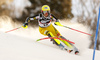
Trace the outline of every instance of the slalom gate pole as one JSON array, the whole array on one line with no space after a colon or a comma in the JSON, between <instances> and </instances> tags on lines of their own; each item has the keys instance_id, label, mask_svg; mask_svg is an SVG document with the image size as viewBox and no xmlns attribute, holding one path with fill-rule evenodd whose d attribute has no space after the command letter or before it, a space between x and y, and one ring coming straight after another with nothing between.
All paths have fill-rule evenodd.
<instances>
[{"instance_id":1,"label":"slalom gate pole","mask_svg":"<svg viewBox=\"0 0 100 60\"><path fill-rule=\"evenodd\" d=\"M54 37L45 37L47 38L43 38L36 40L38 41L48 39L56 39L63 40L69 42L73 44L76 44L73 42L65 39Z\"/></svg>"},{"instance_id":2,"label":"slalom gate pole","mask_svg":"<svg viewBox=\"0 0 100 60\"><path fill-rule=\"evenodd\" d=\"M100 14L100 5L99 8L98 18L96 30L95 38L94 49L93 56L93 60L94 60L95 56L95 52L97 43L97 39L98 35L99 26Z\"/></svg>"},{"instance_id":3,"label":"slalom gate pole","mask_svg":"<svg viewBox=\"0 0 100 60\"><path fill-rule=\"evenodd\" d=\"M22 28L20 27L16 28L15 28L11 30L4 32L6 33L16 30Z\"/></svg>"},{"instance_id":4,"label":"slalom gate pole","mask_svg":"<svg viewBox=\"0 0 100 60\"><path fill-rule=\"evenodd\" d=\"M75 31L88 35L92 36L94 36L88 33L77 30L66 26L61 26L67 28L68 28Z\"/></svg>"}]
</instances>

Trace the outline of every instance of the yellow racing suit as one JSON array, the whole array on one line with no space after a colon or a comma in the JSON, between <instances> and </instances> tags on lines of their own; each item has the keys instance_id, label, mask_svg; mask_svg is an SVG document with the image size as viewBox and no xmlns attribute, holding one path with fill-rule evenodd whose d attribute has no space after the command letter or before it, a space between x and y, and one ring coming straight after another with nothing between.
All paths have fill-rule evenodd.
<instances>
[{"instance_id":1,"label":"yellow racing suit","mask_svg":"<svg viewBox=\"0 0 100 60\"><path fill-rule=\"evenodd\" d=\"M36 15L32 17L28 17L25 22L26 23L30 22L30 20L36 20L37 19L38 20L39 28L39 32L44 35L50 37L58 37L62 38L62 36L59 32L51 23L51 21L55 21L57 24L58 25L62 25L58 22L60 21L53 15L51 14L50 13L48 17L44 17L41 12L39 15ZM57 45L60 45L62 43L57 39L53 39L53 43ZM69 43L65 41L61 40L61 41L67 45L68 47L72 48L72 45Z\"/></svg>"}]
</instances>

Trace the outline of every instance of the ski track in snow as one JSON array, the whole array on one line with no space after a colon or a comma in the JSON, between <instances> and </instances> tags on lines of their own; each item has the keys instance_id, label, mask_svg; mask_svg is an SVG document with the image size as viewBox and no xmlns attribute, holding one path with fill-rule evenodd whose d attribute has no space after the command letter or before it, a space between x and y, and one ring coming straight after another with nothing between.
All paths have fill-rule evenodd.
<instances>
[{"instance_id":1,"label":"ski track in snow","mask_svg":"<svg viewBox=\"0 0 100 60\"><path fill-rule=\"evenodd\" d=\"M33 28L29 27L28 29L24 29L22 28L18 30L7 33L5 33L3 32L7 30L4 30L0 31L0 60L92 60L93 52L93 50L88 48L90 43L90 41L89 36L75 31L68 29L63 27L55 26L62 35L71 41L75 42L75 46L80 50L80 54L78 55L76 55L69 53L66 51L59 49L59 47L56 47L58 46L51 44L53 43L48 40L45 40L37 42L36 41L37 39L45 37L46 36L41 35L38 30L38 28ZM89 32L88 28L80 24L66 21L62 22L64 21L61 21L61 24L63 24L72 28L80 30L88 33ZM99 60L100 51L97 51L96 49L96 53L95 60Z\"/></svg>"}]
</instances>

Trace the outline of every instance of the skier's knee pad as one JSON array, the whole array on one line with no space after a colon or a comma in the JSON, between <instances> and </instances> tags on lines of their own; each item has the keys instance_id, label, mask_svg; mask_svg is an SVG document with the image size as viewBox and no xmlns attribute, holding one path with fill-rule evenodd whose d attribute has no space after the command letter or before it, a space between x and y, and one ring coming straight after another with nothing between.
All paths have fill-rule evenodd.
<instances>
[{"instance_id":1,"label":"skier's knee pad","mask_svg":"<svg viewBox=\"0 0 100 60\"><path fill-rule=\"evenodd\" d=\"M46 34L47 35L50 37L55 37L51 32L47 31ZM53 42L57 43L55 44L58 45L60 44L60 41L57 39L53 39Z\"/></svg>"},{"instance_id":2,"label":"skier's knee pad","mask_svg":"<svg viewBox=\"0 0 100 60\"><path fill-rule=\"evenodd\" d=\"M51 37L55 37L51 32L47 31L46 34L47 36Z\"/></svg>"}]
</instances>

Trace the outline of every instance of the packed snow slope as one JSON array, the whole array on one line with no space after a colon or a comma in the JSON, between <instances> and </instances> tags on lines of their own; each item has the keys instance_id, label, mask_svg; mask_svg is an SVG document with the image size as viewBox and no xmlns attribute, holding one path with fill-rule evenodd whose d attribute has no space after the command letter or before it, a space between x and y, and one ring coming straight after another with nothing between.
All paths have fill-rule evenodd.
<instances>
[{"instance_id":1,"label":"packed snow slope","mask_svg":"<svg viewBox=\"0 0 100 60\"><path fill-rule=\"evenodd\" d=\"M55 26L59 31L62 35L71 41L75 42L75 46L79 49L80 53L79 55L75 55L71 53L69 53L66 51L60 49L49 40L45 40L36 42L37 39L45 37L46 36L41 35L38 30L38 28L30 27L27 29L25 29L21 28L15 31L9 32L10 33L6 33L4 32L9 30L11 29L6 29L5 31L4 27L0 28L0 60L92 60L93 53L93 49L90 49L88 48L91 41L90 42L89 36L75 31L68 29L63 27ZM61 24L68 26L72 28L80 30L88 33L89 32L88 28L80 24L72 22L66 21L62 22L61 20ZM96 49L96 53L95 60L100 60L100 51L97 51ZM16 27L18 27L18 25L17 25L14 27L9 26L9 23L8 26L9 27L12 29ZM21 26L20 24L19 26Z\"/></svg>"}]
</instances>

